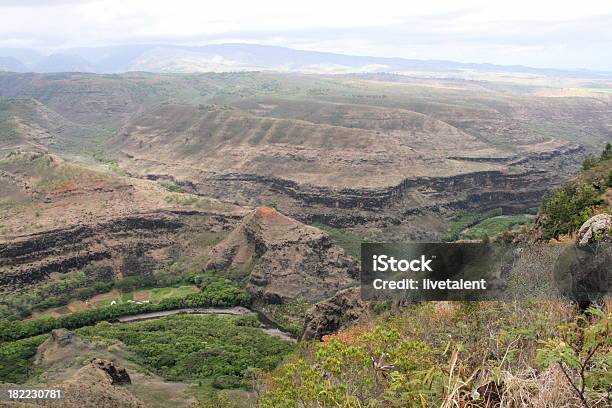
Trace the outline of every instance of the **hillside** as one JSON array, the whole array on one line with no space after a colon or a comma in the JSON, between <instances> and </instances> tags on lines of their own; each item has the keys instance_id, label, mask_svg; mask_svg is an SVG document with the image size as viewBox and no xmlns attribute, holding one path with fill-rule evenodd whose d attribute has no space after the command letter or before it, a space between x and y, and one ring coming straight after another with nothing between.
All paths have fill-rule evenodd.
<instances>
[{"instance_id":1,"label":"hillside","mask_svg":"<svg viewBox=\"0 0 612 408\"><path fill-rule=\"evenodd\" d=\"M194 192L247 205L274 202L283 211L305 222L316 222L343 227L363 227L384 233L377 224L402 224L413 215L431 215L434 206L438 212L458 211L483 211L500 207L513 214L534 206L547 189L563 179L572 166L562 166L584 155L591 147L538 132L517 129L515 133L504 128L504 138L473 127L470 121L461 123L459 128L449 124L458 119L442 121L437 113L426 114L403 109L342 103L264 99L260 101L252 99L236 101L237 107L221 105L163 105L135 117L107 145L128 173L142 177L166 179L188 186ZM422 232L404 231L413 238ZM509 118L500 117L496 120L511 122Z\"/></svg>"},{"instance_id":2,"label":"hillside","mask_svg":"<svg viewBox=\"0 0 612 408\"><path fill-rule=\"evenodd\" d=\"M534 226L520 231L506 231L492 238L500 243L510 240L516 245L514 267L522 268L522 278L528 281L546 280L539 273L537 259L530 259L521 267L520 256L541 245L558 245L564 251L582 247L589 254L594 250L609 257L599 259L582 256L572 273L579 284L596 277L587 275L601 273L597 290L605 294L595 301L574 302L566 297L547 300L474 302L427 302L408 304L401 302L362 302L349 292L341 293L311 309L307 315L307 332L322 341L308 344L271 373L264 375L265 392L259 402L262 407L289 405L306 407L367 405L371 400L384 406L441 406L512 407L516 406L605 407L610 405L610 369L612 361L610 260L612 237L612 146L609 142L601 154L591 157L584 162L581 170L568 182L544 197ZM229 400L224 406L233 407ZM597 269L590 269L598 262Z\"/></svg>"},{"instance_id":3,"label":"hillside","mask_svg":"<svg viewBox=\"0 0 612 408\"><path fill-rule=\"evenodd\" d=\"M244 72L238 73L172 74L135 73L100 75L80 73L34 74L0 73L0 387L58 387L71 394L63 406L125 406L278 407L365 406L378 400L389 406L494 406L525 397L546 406L574 407L582 397L594 408L605 407L604 395L609 317L593 309L585 315L567 301L522 304L432 303L411 305L362 301L358 284L360 243L368 241L450 240L487 238L523 245L531 240L573 242L586 220L610 211L610 149L600 150L612 137L609 97L593 90L579 96L559 95L564 86L529 81L519 84L489 78L478 81L382 74L334 76ZM579 396L565 379L559 360L570 378L585 383L586 394ZM589 369L583 379L575 359ZM591 228L591 236L600 237L599 223ZM575 341L575 334L594 342Z\"/></svg>"}]
</instances>

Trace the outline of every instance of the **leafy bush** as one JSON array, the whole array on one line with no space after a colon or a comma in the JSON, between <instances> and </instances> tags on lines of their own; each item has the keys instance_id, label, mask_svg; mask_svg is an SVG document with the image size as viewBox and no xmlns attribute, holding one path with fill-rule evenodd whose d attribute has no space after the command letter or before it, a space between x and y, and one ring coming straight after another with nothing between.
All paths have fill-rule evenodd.
<instances>
[{"instance_id":1,"label":"leafy bush","mask_svg":"<svg viewBox=\"0 0 612 408\"><path fill-rule=\"evenodd\" d=\"M538 361L544 368L555 364L560 368L576 395L585 407L591 406L590 401L606 400L612 387L612 378L607 371L612 364L612 337L610 333L612 322L612 314L607 314L597 309L589 309L591 317L580 315L573 321L560 326L560 336L541 342L545 346L538 352Z\"/></svg>"},{"instance_id":2,"label":"leafy bush","mask_svg":"<svg viewBox=\"0 0 612 408\"><path fill-rule=\"evenodd\" d=\"M178 193L182 193L186 191L182 188L182 187L170 182L165 182L163 181L159 183L160 186L168 191Z\"/></svg>"},{"instance_id":3,"label":"leafy bush","mask_svg":"<svg viewBox=\"0 0 612 408\"><path fill-rule=\"evenodd\" d=\"M46 336L37 336L21 340L0 344L0 382L23 383L28 377L31 370L31 361L35 355L38 347L46 338Z\"/></svg>"},{"instance_id":4,"label":"leafy bush","mask_svg":"<svg viewBox=\"0 0 612 408\"><path fill-rule=\"evenodd\" d=\"M444 304L422 304L396 310L393 317L377 321L374 327L349 329L334 335L324 337L322 342L302 344L295 354L272 373L261 377L264 390L259 402L264 407L439 407L472 407L501 406L489 398L507 401L504 407L514 406L511 401L528 401L540 397L539 392L551 396L550 384L540 379L533 369L538 348L543 340L556 338L559 333L558 326L571 318L575 310L559 303L537 302L514 303L510 302L456 302ZM496 390L497 395L492 397L480 387L485 384ZM541 406L558 406L544 400L540 398ZM560 384L564 392L570 389L566 384ZM512 383L516 377L522 382ZM597 330L601 338L601 327Z\"/></svg>"},{"instance_id":5,"label":"leafy bush","mask_svg":"<svg viewBox=\"0 0 612 408\"><path fill-rule=\"evenodd\" d=\"M594 207L601 203L598 192L590 185L571 182L560 189L546 196L543 200L541 208L542 217L540 217L540 222L543 229L543 234L545 239L556 238L561 235L575 232L593 213Z\"/></svg>"}]
</instances>

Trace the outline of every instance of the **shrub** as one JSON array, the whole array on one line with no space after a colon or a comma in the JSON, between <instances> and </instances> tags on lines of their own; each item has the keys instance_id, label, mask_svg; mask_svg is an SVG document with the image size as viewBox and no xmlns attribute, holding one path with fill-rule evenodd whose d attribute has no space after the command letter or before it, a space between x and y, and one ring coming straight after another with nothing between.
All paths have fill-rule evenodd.
<instances>
[{"instance_id":1,"label":"shrub","mask_svg":"<svg viewBox=\"0 0 612 408\"><path fill-rule=\"evenodd\" d=\"M180 186L170 182L165 182L163 181L159 183L160 186L168 191L178 193L182 193L186 191Z\"/></svg>"},{"instance_id":2,"label":"shrub","mask_svg":"<svg viewBox=\"0 0 612 408\"><path fill-rule=\"evenodd\" d=\"M514 407L535 400L542 394L550 393L550 385L539 381L533 366L540 340L555 338L558 334L558 327L575 311L562 304L551 302L450 302L446 304L426 303L400 309L403 313L376 322L375 327L356 327L323 338L323 342L302 343L295 354L270 375L261 374L263 393L259 401L262 407L492 407ZM520 390L516 390L510 382L514 379L535 378L532 382L522 381ZM497 392L497 404L481 385L488 385ZM515 397L518 391L522 404L514 404L509 398ZM548 403L540 406L560 406ZM601 325L597 330L601 339Z\"/></svg>"},{"instance_id":3,"label":"shrub","mask_svg":"<svg viewBox=\"0 0 612 408\"><path fill-rule=\"evenodd\" d=\"M591 407L590 401L605 400L612 387L612 379L607 371L612 361L612 338L610 334L610 326L612 322L612 314L607 315L598 309L590 308L590 317L580 315L573 321L560 326L560 336L541 342L544 346L538 353L538 362L545 367L557 365L563 373L565 378L576 395L585 407Z\"/></svg>"},{"instance_id":4,"label":"shrub","mask_svg":"<svg viewBox=\"0 0 612 408\"><path fill-rule=\"evenodd\" d=\"M595 166L599 161L598 158L594 157L595 156L590 156L583 161L582 166L582 170L588 170Z\"/></svg>"},{"instance_id":5,"label":"shrub","mask_svg":"<svg viewBox=\"0 0 612 408\"><path fill-rule=\"evenodd\" d=\"M560 189L551 194L547 195L543 200L541 210L542 216L540 220L543 230L543 234L545 239L556 238L561 235L575 232L593 213L594 207L601 203L596 190L590 185L571 182Z\"/></svg>"},{"instance_id":6,"label":"shrub","mask_svg":"<svg viewBox=\"0 0 612 408\"><path fill-rule=\"evenodd\" d=\"M38 347L46 338L46 336L38 336L7 343L0 344L0 382L21 383L27 379L31 370L31 361L35 355Z\"/></svg>"}]
</instances>

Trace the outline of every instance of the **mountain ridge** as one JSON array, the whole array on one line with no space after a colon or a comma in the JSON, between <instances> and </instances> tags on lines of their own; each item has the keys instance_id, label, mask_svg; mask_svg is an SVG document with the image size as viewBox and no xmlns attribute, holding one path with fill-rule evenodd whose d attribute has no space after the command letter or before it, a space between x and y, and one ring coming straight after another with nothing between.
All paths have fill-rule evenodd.
<instances>
[{"instance_id":1,"label":"mountain ridge","mask_svg":"<svg viewBox=\"0 0 612 408\"><path fill-rule=\"evenodd\" d=\"M166 43L92 47L69 48L47 55L31 49L11 48L0 49L0 69L18 72L73 72L116 73L136 71L163 72L191 72L265 70L288 72L334 73L361 73L415 71L422 72L450 72L466 70L490 72L522 73L536 75L598 77L612 77L612 72L581 69L566 70L501 64L460 62L444 60L426 60L397 57L379 57L304 50L271 45L240 43L225 43L194 46L167 44Z\"/></svg>"}]
</instances>

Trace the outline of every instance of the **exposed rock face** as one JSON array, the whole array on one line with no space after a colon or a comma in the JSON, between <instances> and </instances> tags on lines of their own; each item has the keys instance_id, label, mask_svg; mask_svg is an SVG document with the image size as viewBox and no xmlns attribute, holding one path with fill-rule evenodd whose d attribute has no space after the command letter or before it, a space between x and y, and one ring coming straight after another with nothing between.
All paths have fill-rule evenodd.
<instances>
[{"instance_id":1,"label":"exposed rock face","mask_svg":"<svg viewBox=\"0 0 612 408\"><path fill-rule=\"evenodd\" d=\"M207 268L221 270L235 270L250 275L247 288L254 298L269 303L280 303L292 299L302 299L312 302L328 297L354 283L358 272L356 263L346 255L341 248L333 244L327 234L315 228L301 224L271 208L264 207L256 210L244 218L238 227L224 240L213 248L210 253Z\"/></svg>"},{"instance_id":2,"label":"exposed rock face","mask_svg":"<svg viewBox=\"0 0 612 408\"><path fill-rule=\"evenodd\" d=\"M59 346L63 347L72 343L73 343L76 338L73 333L65 329L56 329L51 331L51 341L56 342Z\"/></svg>"},{"instance_id":3,"label":"exposed rock face","mask_svg":"<svg viewBox=\"0 0 612 408\"><path fill-rule=\"evenodd\" d=\"M94 359L91 363L92 366L103 371L107 374L110 379L112 385L118 385L131 384L131 380L125 368L115 365L113 362L101 359Z\"/></svg>"},{"instance_id":4,"label":"exposed rock face","mask_svg":"<svg viewBox=\"0 0 612 408\"><path fill-rule=\"evenodd\" d=\"M131 392L120 386L131 382L126 370L110 361L95 358L91 363L77 371L72 377L57 386L63 391L64 399L56 401L44 402L44 406L58 406L70 408L144 408L145 404L134 396Z\"/></svg>"},{"instance_id":5,"label":"exposed rock face","mask_svg":"<svg viewBox=\"0 0 612 408\"><path fill-rule=\"evenodd\" d=\"M363 316L367 311L366 304L360 299L360 291L357 287L344 290L339 292L332 297L315 305L306 312L304 329L302 336L302 340L320 339L325 335L333 333L339 330L342 326Z\"/></svg>"},{"instance_id":6,"label":"exposed rock face","mask_svg":"<svg viewBox=\"0 0 612 408\"><path fill-rule=\"evenodd\" d=\"M612 287L612 277L610 273L610 265L612 265L612 217L608 214L600 214L590 218L580 228L576 238L575 244L564 249L560 254L555 264L555 276L562 294L575 301L584 308L610 294Z\"/></svg>"},{"instance_id":7,"label":"exposed rock face","mask_svg":"<svg viewBox=\"0 0 612 408\"><path fill-rule=\"evenodd\" d=\"M592 217L583 224L579 230L577 235L576 242L577 246L583 246L597 242L601 242L612 243L612 215L608 214L599 214Z\"/></svg>"},{"instance_id":8,"label":"exposed rock face","mask_svg":"<svg viewBox=\"0 0 612 408\"><path fill-rule=\"evenodd\" d=\"M168 177L198 193L251 206L267 201L275 202L284 213L305 223L320 222L337 227L370 227L380 231L391 225L413 224L402 232L404 238L421 237L432 230L412 222L417 217L442 215L459 210L478 212L501 207L508 215L538 205L543 194L571 173L573 164L586 154L583 147L570 142L522 131L512 132L500 123L503 135L490 138L491 133L500 131L497 126L487 129L472 129L473 123L451 117L444 121L428 115L397 108L318 103L313 113L305 109L286 110L284 101L270 112L254 103L237 103L242 109L210 110L178 105L168 105L147 111L135 117L112 142L123 168L133 175L147 178ZM474 137L482 131L484 137Z\"/></svg>"},{"instance_id":9,"label":"exposed rock face","mask_svg":"<svg viewBox=\"0 0 612 408\"><path fill-rule=\"evenodd\" d=\"M60 229L25 235L0 243L0 293L10 292L17 288L44 280L53 272L63 273L78 268L85 268L86 272L97 273L96 279L105 280L112 280L114 274L124 276L149 273L155 262L147 253L174 245L177 234L190 230L192 223L199 223L198 227L213 231L229 228L242 218L243 214L211 214L201 211L154 210L149 212L130 215L96 223L85 223ZM95 272L84 267L95 261L106 261L110 266L98 266Z\"/></svg>"},{"instance_id":10,"label":"exposed rock face","mask_svg":"<svg viewBox=\"0 0 612 408\"><path fill-rule=\"evenodd\" d=\"M179 216L169 213L157 212L159 213L140 214L118 219L105 223L89 225L80 225L57 230L23 236L8 242L0 246L0 292L4 291L43 279L53 272L66 272L71 269L82 267L92 262L119 256L130 248L151 249L170 245L169 234L184 226Z\"/></svg>"}]
</instances>

